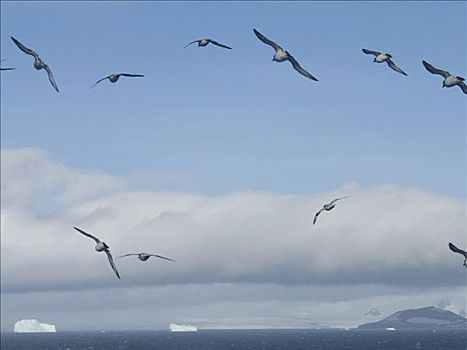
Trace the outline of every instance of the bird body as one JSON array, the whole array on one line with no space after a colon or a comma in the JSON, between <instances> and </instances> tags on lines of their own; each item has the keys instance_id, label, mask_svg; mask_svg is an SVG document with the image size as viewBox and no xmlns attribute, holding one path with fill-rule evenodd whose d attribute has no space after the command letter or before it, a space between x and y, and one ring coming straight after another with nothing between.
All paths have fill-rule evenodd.
<instances>
[{"instance_id":1,"label":"bird body","mask_svg":"<svg viewBox=\"0 0 467 350\"><path fill-rule=\"evenodd\" d=\"M12 41L17 45L19 49L25 53L34 57L34 64L33 64L35 69L38 70L44 69L47 73L48 75L49 81L53 87L58 93L60 91L59 90L50 68L39 56L36 52L31 49L28 48L21 43L13 37L11 37Z\"/></svg>"},{"instance_id":2,"label":"bird body","mask_svg":"<svg viewBox=\"0 0 467 350\"><path fill-rule=\"evenodd\" d=\"M307 71L302 67L300 65L296 60L289 52L285 50L279 45L266 37L255 29L253 29L254 33L260 41L272 47L275 51L272 61L279 62L289 61L292 65L294 69L302 75L314 81L318 81L318 79L313 76Z\"/></svg>"},{"instance_id":3,"label":"bird body","mask_svg":"<svg viewBox=\"0 0 467 350\"><path fill-rule=\"evenodd\" d=\"M467 94L467 86L464 82L464 78L459 76L455 76L451 74L447 71L445 71L436 68L427 62L423 60L422 62L424 66L429 72L433 74L437 74L443 76L444 78L442 88L447 87L449 88L458 85L464 93L465 94Z\"/></svg>"},{"instance_id":4,"label":"bird body","mask_svg":"<svg viewBox=\"0 0 467 350\"><path fill-rule=\"evenodd\" d=\"M114 272L120 280L120 276L115 264L113 260L113 258L110 252L110 248L106 243L102 241L98 238L76 227L73 228L82 234L92 239L96 242L95 249L98 252L102 252L103 250L106 254L108 258L108 260Z\"/></svg>"},{"instance_id":5,"label":"bird body","mask_svg":"<svg viewBox=\"0 0 467 350\"><path fill-rule=\"evenodd\" d=\"M117 82L120 76L121 75L115 74L110 74L108 78L110 82L114 83Z\"/></svg>"},{"instance_id":6,"label":"bird body","mask_svg":"<svg viewBox=\"0 0 467 350\"><path fill-rule=\"evenodd\" d=\"M149 254L142 253L138 255L138 259L142 261L146 261L152 256Z\"/></svg>"},{"instance_id":7,"label":"bird body","mask_svg":"<svg viewBox=\"0 0 467 350\"><path fill-rule=\"evenodd\" d=\"M273 59L273 61L278 62L282 62L288 60L289 56L288 53L281 48L279 48L275 53Z\"/></svg>"},{"instance_id":8,"label":"bird body","mask_svg":"<svg viewBox=\"0 0 467 350\"><path fill-rule=\"evenodd\" d=\"M386 62L390 68L397 72L406 76L408 75L403 71L403 70L396 66L396 65L392 59L392 55L388 53L383 53L366 49L362 49L362 51L366 54L374 55L375 56L373 60L373 62L380 63Z\"/></svg>"},{"instance_id":9,"label":"bird body","mask_svg":"<svg viewBox=\"0 0 467 350\"><path fill-rule=\"evenodd\" d=\"M346 197L342 197L335 199L328 203L323 205L322 209L319 210L315 215L313 221L313 226L316 222L318 217L324 209L324 211L329 211L333 209L336 205L337 201L341 200L342 199L350 197L351 196L344 196Z\"/></svg>"},{"instance_id":10,"label":"bird body","mask_svg":"<svg viewBox=\"0 0 467 350\"><path fill-rule=\"evenodd\" d=\"M451 87L457 85L465 80L464 78L456 76L448 76L443 82L443 87Z\"/></svg>"},{"instance_id":11,"label":"bird body","mask_svg":"<svg viewBox=\"0 0 467 350\"><path fill-rule=\"evenodd\" d=\"M374 63L375 62L381 63L386 61L391 58L393 57L389 54L385 53L386 54L381 54L377 55L374 59Z\"/></svg>"},{"instance_id":12,"label":"bird body","mask_svg":"<svg viewBox=\"0 0 467 350\"><path fill-rule=\"evenodd\" d=\"M198 43L198 47L201 47L199 46L203 47L208 45L209 44L209 40L207 39L201 39Z\"/></svg>"},{"instance_id":13,"label":"bird body","mask_svg":"<svg viewBox=\"0 0 467 350\"><path fill-rule=\"evenodd\" d=\"M96 243L95 249L97 252L101 252L107 250L105 249L109 249L109 248L105 242L100 242Z\"/></svg>"}]
</instances>

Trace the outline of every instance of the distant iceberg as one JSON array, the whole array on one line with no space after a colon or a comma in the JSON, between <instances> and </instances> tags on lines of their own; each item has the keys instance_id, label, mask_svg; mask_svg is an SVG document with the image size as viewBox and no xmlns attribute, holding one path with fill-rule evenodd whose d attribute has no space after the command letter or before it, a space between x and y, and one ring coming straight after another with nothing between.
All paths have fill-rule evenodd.
<instances>
[{"instance_id":1,"label":"distant iceberg","mask_svg":"<svg viewBox=\"0 0 467 350\"><path fill-rule=\"evenodd\" d=\"M171 323L170 326L170 330L173 332L197 332L197 327L192 325L188 325L180 324L182 325Z\"/></svg>"},{"instance_id":2,"label":"distant iceberg","mask_svg":"<svg viewBox=\"0 0 467 350\"><path fill-rule=\"evenodd\" d=\"M40 322L34 319L24 319L16 322L14 326L14 332L17 333L29 333L52 332L56 332L56 328L55 325L48 324L44 323L40 323Z\"/></svg>"}]
</instances>

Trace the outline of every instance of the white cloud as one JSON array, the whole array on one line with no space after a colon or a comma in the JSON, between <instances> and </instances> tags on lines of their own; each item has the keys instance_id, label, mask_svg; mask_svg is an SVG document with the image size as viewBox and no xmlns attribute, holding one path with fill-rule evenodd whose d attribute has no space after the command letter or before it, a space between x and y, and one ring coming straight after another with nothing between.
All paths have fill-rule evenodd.
<instances>
[{"instance_id":1,"label":"white cloud","mask_svg":"<svg viewBox=\"0 0 467 350\"><path fill-rule=\"evenodd\" d=\"M50 200L52 197L62 205L74 203L108 193L117 191L123 188L123 183L118 179L99 171L87 171L70 168L56 161L51 160L45 151L31 148L1 150L2 194L2 206L29 206L41 200Z\"/></svg>"},{"instance_id":2,"label":"white cloud","mask_svg":"<svg viewBox=\"0 0 467 350\"><path fill-rule=\"evenodd\" d=\"M462 285L464 281L461 257L453 254L447 249L447 243L451 241L465 247L466 217L465 204L462 199L430 193L416 188L388 185L361 188L355 184L349 184L330 192L307 195L289 195L261 192L243 192L220 196L207 196L198 194L149 191L133 191L119 178L96 171L85 171L68 167L53 160L44 152L32 149L2 150L2 235L1 256L2 288L8 290L71 289L126 285L154 285L172 283L237 282L293 284L360 283L379 283L391 285ZM175 258L177 263L155 260L142 263L134 257L116 261L123 280L115 278L104 254L94 252L94 242L73 230L73 225L92 232L108 243L114 255L140 251L153 252ZM342 195L353 196L338 203L335 209L320 216L316 225L312 226L313 215L325 202ZM34 204L45 198L52 209L45 213Z\"/></svg>"}]
</instances>

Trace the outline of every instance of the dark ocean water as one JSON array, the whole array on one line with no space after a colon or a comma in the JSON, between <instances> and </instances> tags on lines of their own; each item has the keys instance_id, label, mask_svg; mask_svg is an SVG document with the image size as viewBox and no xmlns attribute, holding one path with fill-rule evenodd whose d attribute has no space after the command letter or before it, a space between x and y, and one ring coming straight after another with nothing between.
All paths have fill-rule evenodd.
<instances>
[{"instance_id":1,"label":"dark ocean water","mask_svg":"<svg viewBox=\"0 0 467 350\"><path fill-rule=\"evenodd\" d=\"M221 330L217 331L199 331L195 333L172 333L168 331L109 331L104 333L100 332L65 332L34 334L1 333L1 350L114 350L129 349L133 350L152 349L216 350L233 349L266 349L270 350L289 349L346 349L365 350L392 349L397 350L412 349L467 350L467 330L423 331L399 331L351 330L347 331L333 330Z\"/></svg>"}]
</instances>

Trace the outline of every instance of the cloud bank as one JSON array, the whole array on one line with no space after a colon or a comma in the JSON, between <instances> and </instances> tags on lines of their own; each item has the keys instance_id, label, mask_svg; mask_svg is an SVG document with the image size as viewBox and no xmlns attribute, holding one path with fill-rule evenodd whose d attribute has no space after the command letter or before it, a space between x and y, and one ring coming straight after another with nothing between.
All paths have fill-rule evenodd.
<instances>
[{"instance_id":1,"label":"cloud bank","mask_svg":"<svg viewBox=\"0 0 467 350\"><path fill-rule=\"evenodd\" d=\"M135 191L121 178L100 172L72 168L50 158L45 152L34 149L2 150L2 211L1 272L3 291L77 290L104 287L205 283L266 283L304 285L349 284L371 283L388 285L433 286L461 286L465 284L465 272L462 268L462 259L448 251L447 244L450 240L463 248L466 244L466 213L464 199L430 193L418 188L384 184L367 188L351 183L327 192L303 195L292 195L264 192L241 192L219 196L163 191ZM153 259L143 263L134 258L116 260L123 280L115 279L104 254L94 252L94 242L74 231L74 225L97 235L109 245L114 255L140 251L156 253L176 259L176 263ZM313 214L326 202L342 195L352 195L339 203L334 210L321 214L316 225L312 225Z\"/></svg>"}]
</instances>

